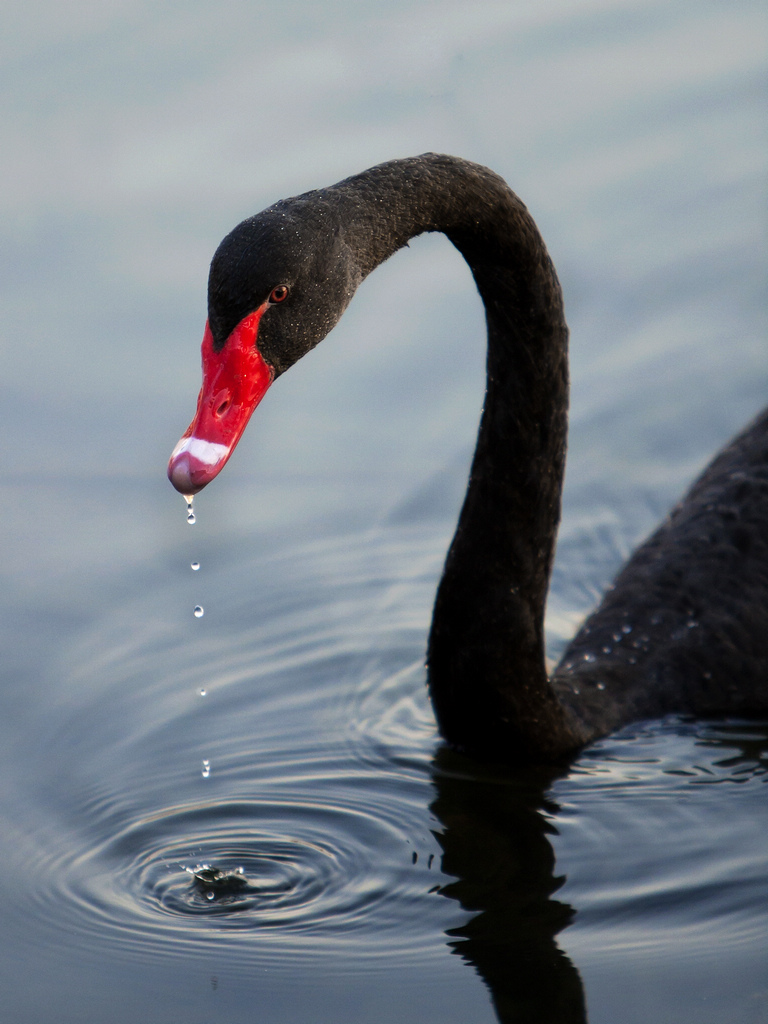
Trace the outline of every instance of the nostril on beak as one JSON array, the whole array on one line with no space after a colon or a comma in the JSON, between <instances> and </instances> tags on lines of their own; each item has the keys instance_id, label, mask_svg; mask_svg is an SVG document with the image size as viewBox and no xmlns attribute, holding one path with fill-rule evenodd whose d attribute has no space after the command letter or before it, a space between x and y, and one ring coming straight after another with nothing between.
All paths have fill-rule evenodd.
<instances>
[{"instance_id":1,"label":"nostril on beak","mask_svg":"<svg viewBox=\"0 0 768 1024\"><path fill-rule=\"evenodd\" d=\"M229 407L230 403L230 399L226 399L221 402L215 411L215 416L220 419L226 412Z\"/></svg>"}]
</instances>

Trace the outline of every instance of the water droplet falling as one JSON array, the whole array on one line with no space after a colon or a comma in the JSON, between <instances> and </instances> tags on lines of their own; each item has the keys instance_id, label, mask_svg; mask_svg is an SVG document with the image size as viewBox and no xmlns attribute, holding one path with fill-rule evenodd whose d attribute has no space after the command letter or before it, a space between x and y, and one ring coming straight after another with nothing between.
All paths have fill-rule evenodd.
<instances>
[{"instance_id":1,"label":"water droplet falling","mask_svg":"<svg viewBox=\"0 0 768 1024\"><path fill-rule=\"evenodd\" d=\"M201 773L203 778L209 778L211 773L210 760L204 759L202 763L202 768Z\"/></svg>"},{"instance_id":2,"label":"water droplet falling","mask_svg":"<svg viewBox=\"0 0 768 1024\"><path fill-rule=\"evenodd\" d=\"M197 605L194 609L194 616L197 618L201 618L204 614L204 610L201 605Z\"/></svg>"},{"instance_id":3,"label":"water droplet falling","mask_svg":"<svg viewBox=\"0 0 768 1024\"><path fill-rule=\"evenodd\" d=\"M200 567L200 563L197 561L193 561L191 564L191 569L194 571L198 571Z\"/></svg>"},{"instance_id":4,"label":"water droplet falling","mask_svg":"<svg viewBox=\"0 0 768 1024\"><path fill-rule=\"evenodd\" d=\"M200 688L199 692L200 696L204 696L203 697L207 695L207 690L204 688Z\"/></svg>"},{"instance_id":5,"label":"water droplet falling","mask_svg":"<svg viewBox=\"0 0 768 1024\"><path fill-rule=\"evenodd\" d=\"M195 523L196 519L193 507L193 495L184 495L184 498L187 504L187 522L191 525Z\"/></svg>"}]
</instances>

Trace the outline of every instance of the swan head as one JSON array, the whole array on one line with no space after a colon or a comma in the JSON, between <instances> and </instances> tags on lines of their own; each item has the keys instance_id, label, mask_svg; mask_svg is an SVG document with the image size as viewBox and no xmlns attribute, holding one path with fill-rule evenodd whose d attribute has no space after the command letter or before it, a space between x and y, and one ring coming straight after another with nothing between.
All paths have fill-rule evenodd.
<instances>
[{"instance_id":1,"label":"swan head","mask_svg":"<svg viewBox=\"0 0 768 1024\"><path fill-rule=\"evenodd\" d=\"M195 416L170 457L167 475L175 488L184 495L195 495L219 473L233 452L251 416L273 381L328 334L344 311L362 277L333 206L313 193L282 202L239 224L221 243L212 260L208 288L208 316L202 344L203 379Z\"/></svg>"}]
</instances>

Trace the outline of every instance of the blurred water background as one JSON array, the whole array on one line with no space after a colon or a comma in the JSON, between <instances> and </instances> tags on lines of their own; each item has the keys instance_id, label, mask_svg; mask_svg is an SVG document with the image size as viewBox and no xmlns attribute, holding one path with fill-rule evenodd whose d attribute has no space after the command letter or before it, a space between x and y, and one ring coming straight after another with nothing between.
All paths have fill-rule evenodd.
<instances>
[{"instance_id":1,"label":"blurred water background","mask_svg":"<svg viewBox=\"0 0 768 1024\"><path fill-rule=\"evenodd\" d=\"M330 183L380 161L434 149L491 165L521 195L538 221L563 282L572 337L572 422L564 517L547 623L553 657L625 557L714 451L766 403L766 8L753 0L597 0L286 3L38 0L4 9L0 39L1 460L0 718L0 1002L15 1024L326 1022L590 1021L594 1023L768 1022L767 725L680 722L648 723L594 745L563 778L489 772L440 748L424 689L423 656L434 590L461 499L483 394L483 312L465 264L443 237L420 238L366 281L334 334L271 389L223 476L197 499L194 528L164 476L167 456L195 410L208 262L221 237L237 222L283 196ZM232 874L225 894L193 879L208 864Z\"/></svg>"}]
</instances>

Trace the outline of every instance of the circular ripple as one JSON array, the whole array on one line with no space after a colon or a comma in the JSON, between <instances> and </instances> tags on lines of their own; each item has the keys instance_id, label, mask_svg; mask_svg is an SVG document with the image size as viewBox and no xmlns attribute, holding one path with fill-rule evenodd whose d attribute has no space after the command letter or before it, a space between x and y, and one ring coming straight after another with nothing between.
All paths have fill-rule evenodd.
<instances>
[{"instance_id":1,"label":"circular ripple","mask_svg":"<svg viewBox=\"0 0 768 1024\"><path fill-rule=\"evenodd\" d=\"M386 871L371 885L372 851L404 842L392 828L358 810L336 806L260 802L216 805L173 813L133 827L113 841L104 853L108 863L136 854L120 876L122 884L146 909L172 915L227 915L231 927L306 929L332 926L344 930L365 915L375 912L375 904L387 894ZM241 877L243 887L202 885L199 877L206 868L216 870L234 882Z\"/></svg>"},{"instance_id":2,"label":"circular ripple","mask_svg":"<svg viewBox=\"0 0 768 1024\"><path fill-rule=\"evenodd\" d=\"M167 809L123 825L107 840L70 860L62 852L38 851L37 874L53 884L36 888L37 915L55 927L66 907L67 942L88 949L110 946L132 956L156 953L160 949L175 956L208 949L213 938L234 960L287 965L301 955L333 951L374 959L440 955L442 925L446 924L446 903L431 891L444 880L433 858L438 848L423 819L424 781L399 805L387 804L372 779L366 788L357 777L338 790L339 778L334 779L333 803L284 797L209 803Z\"/></svg>"}]
</instances>

